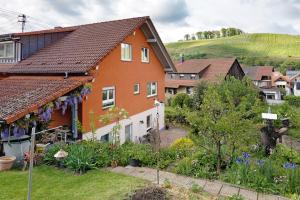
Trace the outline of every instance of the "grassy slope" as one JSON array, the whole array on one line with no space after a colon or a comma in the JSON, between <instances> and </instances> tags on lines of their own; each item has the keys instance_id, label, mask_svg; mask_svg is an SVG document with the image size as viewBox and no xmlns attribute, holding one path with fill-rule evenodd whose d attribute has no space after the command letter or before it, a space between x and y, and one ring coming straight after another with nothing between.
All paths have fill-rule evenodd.
<instances>
[{"instance_id":1,"label":"grassy slope","mask_svg":"<svg viewBox=\"0 0 300 200\"><path fill-rule=\"evenodd\" d=\"M179 54L182 53L189 57L239 57L243 56L252 57L261 57L282 58L286 58L290 56L296 58L300 58L300 36L295 36L279 34L246 34L227 38L212 39L210 40L202 40L190 41L178 42L166 44L168 50L173 58L178 58Z\"/></svg>"},{"instance_id":2,"label":"grassy slope","mask_svg":"<svg viewBox=\"0 0 300 200\"><path fill-rule=\"evenodd\" d=\"M111 200L116 199L123 199L127 193L137 188L146 184L146 182L140 179L104 171L96 170L90 171L86 174L79 176L64 172L48 166L41 166L39 167L35 167L33 173L33 200L43 199L59 200L63 199L66 200L73 200L77 199L94 200L99 199L103 200L107 199ZM27 172L13 171L6 172L0 172L0 200L15 200L26 199L27 191Z\"/></svg>"}]
</instances>

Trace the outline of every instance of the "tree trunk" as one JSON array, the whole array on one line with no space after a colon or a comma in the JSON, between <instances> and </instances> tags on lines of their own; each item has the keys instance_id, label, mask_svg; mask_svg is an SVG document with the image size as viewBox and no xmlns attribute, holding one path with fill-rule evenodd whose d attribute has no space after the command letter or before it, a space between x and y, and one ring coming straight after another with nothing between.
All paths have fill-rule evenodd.
<instances>
[{"instance_id":1,"label":"tree trunk","mask_svg":"<svg viewBox=\"0 0 300 200\"><path fill-rule=\"evenodd\" d=\"M221 173L221 142L219 141L217 141L217 174L220 175Z\"/></svg>"}]
</instances>

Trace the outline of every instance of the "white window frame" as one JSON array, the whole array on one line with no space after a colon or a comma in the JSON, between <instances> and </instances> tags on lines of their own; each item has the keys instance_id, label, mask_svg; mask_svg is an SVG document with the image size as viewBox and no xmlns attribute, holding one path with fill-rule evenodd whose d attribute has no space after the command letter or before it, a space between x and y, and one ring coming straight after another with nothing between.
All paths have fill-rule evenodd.
<instances>
[{"instance_id":1,"label":"white window frame","mask_svg":"<svg viewBox=\"0 0 300 200\"><path fill-rule=\"evenodd\" d=\"M156 82L148 82L147 85L147 97L150 97L157 96L158 88L158 83ZM155 93L153 93L153 91L154 87L153 89L154 85L155 87ZM150 86L150 95L149 93L149 89L148 91L149 88L149 84Z\"/></svg>"},{"instance_id":2,"label":"white window frame","mask_svg":"<svg viewBox=\"0 0 300 200\"><path fill-rule=\"evenodd\" d=\"M137 82L134 86L134 94L139 94L140 92L140 84L138 83ZM136 92L135 87L136 85L138 89Z\"/></svg>"},{"instance_id":3,"label":"white window frame","mask_svg":"<svg viewBox=\"0 0 300 200\"><path fill-rule=\"evenodd\" d=\"M132 45L127 43L121 43L121 60L124 61L132 61ZM129 48L129 55L128 53L129 57L128 58L124 55L126 55L126 50L128 50Z\"/></svg>"},{"instance_id":4,"label":"white window frame","mask_svg":"<svg viewBox=\"0 0 300 200\"><path fill-rule=\"evenodd\" d=\"M142 49L141 47L141 61L144 63L149 63L150 61L150 53L149 48L147 48L143 47ZM145 53L146 51L148 56L146 58Z\"/></svg>"},{"instance_id":5,"label":"white window frame","mask_svg":"<svg viewBox=\"0 0 300 200\"><path fill-rule=\"evenodd\" d=\"M15 47L14 42L9 41L7 42L0 42L0 45L2 45L3 43L4 47L4 56L0 56L0 58L5 58L3 59L8 58L14 58L15 54ZM7 56L6 53L6 45L4 44L12 44L13 48L12 50L13 50L12 56Z\"/></svg>"},{"instance_id":6,"label":"white window frame","mask_svg":"<svg viewBox=\"0 0 300 200\"><path fill-rule=\"evenodd\" d=\"M109 108L115 106L115 88L114 86L112 87L104 87L102 90L102 108L104 109ZM113 90L113 99L109 99L109 90ZM103 100L103 92L106 91L107 91L107 99L105 100ZM113 104L111 105L107 105L107 104L111 103Z\"/></svg>"},{"instance_id":7,"label":"white window frame","mask_svg":"<svg viewBox=\"0 0 300 200\"><path fill-rule=\"evenodd\" d=\"M146 128L148 131L151 127L152 123L152 114L150 114L146 116ZM149 127L147 123L147 121L148 123L147 118L150 117L150 118Z\"/></svg>"}]
</instances>

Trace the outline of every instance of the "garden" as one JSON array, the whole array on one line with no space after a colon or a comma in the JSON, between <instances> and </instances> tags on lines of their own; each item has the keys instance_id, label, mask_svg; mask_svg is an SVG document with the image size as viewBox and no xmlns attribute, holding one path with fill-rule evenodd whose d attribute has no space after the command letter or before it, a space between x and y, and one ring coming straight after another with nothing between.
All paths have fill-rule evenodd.
<instances>
[{"instance_id":1,"label":"garden","mask_svg":"<svg viewBox=\"0 0 300 200\"><path fill-rule=\"evenodd\" d=\"M114 136L112 142L103 142L92 139L88 141L79 141L67 144L63 142L58 142L47 147L41 165L34 168L34 185L41 185L40 190L34 194L38 197L41 191L48 193L50 185L57 185L60 191L67 190L66 199L70 198L75 191L80 199L91 193L91 197L98 195L104 195L103 199L117 199L125 193L125 186L130 186L130 192L147 184L142 180L123 176L104 171L103 168L130 165L154 168L192 177L219 180L252 189L261 192L285 196L294 199L300 199L300 155L295 150L277 142L282 137L280 130L284 127L283 119L289 119L288 129L299 130L298 122L300 118L296 105L288 102L281 105L269 106L264 102L260 93L254 88L249 80L245 79L241 81L230 77L220 84L213 84L201 83L196 87L193 95L179 94L168 100L166 109L165 118L168 127L175 126L183 127L189 131L188 137L175 140L170 146L158 149L156 144L138 144L127 142L121 145L118 140L120 127L118 121L112 131ZM16 174L26 175L22 172L11 171L0 174L1 182L0 187L7 191L14 189L8 186L8 181L15 180L19 192L24 193L25 181ZM126 113L125 109L112 108L107 116L103 116L100 120L108 122L112 120L126 118ZM261 119L261 113L269 111L278 115L278 119L271 122ZM56 159L54 155L61 151L69 154L63 159ZM76 183L83 183L88 182L89 187L77 188ZM13 199L12 192L6 192L7 199ZM267 127L276 134L269 137ZM52 193L51 199L57 199L56 193ZM103 176L110 176L109 184ZM99 193L90 189L96 187ZM109 185L114 187L109 189ZM114 191L118 187L118 192Z\"/></svg>"}]
</instances>

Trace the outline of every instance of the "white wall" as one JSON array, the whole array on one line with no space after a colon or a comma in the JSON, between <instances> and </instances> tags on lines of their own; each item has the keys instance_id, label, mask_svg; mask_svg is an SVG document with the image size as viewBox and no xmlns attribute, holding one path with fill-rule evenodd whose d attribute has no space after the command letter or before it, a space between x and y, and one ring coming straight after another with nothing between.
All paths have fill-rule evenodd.
<instances>
[{"instance_id":1,"label":"white wall","mask_svg":"<svg viewBox=\"0 0 300 200\"><path fill-rule=\"evenodd\" d=\"M147 116L151 114L152 116L152 127L156 129L156 122L157 110L155 106L154 108L150 109L138 114L131 116L127 119L121 120L120 123L122 127L120 133L120 140L121 144L125 142L125 126L129 124L132 124L132 134L133 142L136 142L138 139L140 137L147 134L146 119ZM115 123L111 124L103 127L96 130L96 134L95 135L98 140L100 140L101 136L102 136L110 132L115 124ZM159 129L163 129L164 127L164 105L165 104L161 103L158 110L159 116ZM92 133L91 132L83 134L83 139L88 139L92 138ZM143 123L140 122L143 121Z\"/></svg>"},{"instance_id":2,"label":"white wall","mask_svg":"<svg viewBox=\"0 0 300 200\"><path fill-rule=\"evenodd\" d=\"M300 90L297 90L296 84L297 86L297 81L295 81L294 86L294 95L296 96L300 96Z\"/></svg>"}]
</instances>

